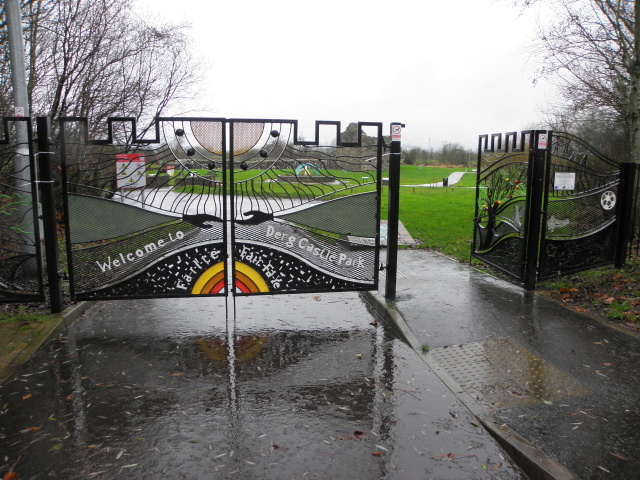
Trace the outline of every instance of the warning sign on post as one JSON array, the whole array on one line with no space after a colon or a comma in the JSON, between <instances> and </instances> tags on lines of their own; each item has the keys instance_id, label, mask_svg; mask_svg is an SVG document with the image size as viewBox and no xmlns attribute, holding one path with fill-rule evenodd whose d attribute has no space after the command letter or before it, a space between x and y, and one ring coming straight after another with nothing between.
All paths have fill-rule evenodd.
<instances>
[{"instance_id":1,"label":"warning sign on post","mask_svg":"<svg viewBox=\"0 0 640 480\"><path fill-rule=\"evenodd\" d=\"M399 124L392 124L391 129L392 137L392 141L401 141L402 126Z\"/></svg>"},{"instance_id":2,"label":"warning sign on post","mask_svg":"<svg viewBox=\"0 0 640 480\"><path fill-rule=\"evenodd\" d=\"M140 188L146 186L145 165L145 157L137 154L119 154L115 156L116 160L116 176L117 188Z\"/></svg>"}]
</instances>

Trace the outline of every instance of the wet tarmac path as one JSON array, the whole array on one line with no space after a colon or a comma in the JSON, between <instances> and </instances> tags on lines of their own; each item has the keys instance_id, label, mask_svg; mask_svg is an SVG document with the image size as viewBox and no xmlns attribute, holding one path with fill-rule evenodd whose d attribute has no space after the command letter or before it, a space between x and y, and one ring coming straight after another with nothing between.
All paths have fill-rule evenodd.
<instances>
[{"instance_id":1,"label":"wet tarmac path","mask_svg":"<svg viewBox=\"0 0 640 480\"><path fill-rule=\"evenodd\" d=\"M13 467L21 479L38 478L83 479L137 479L276 478L423 479L526 478L446 386L431 372L416 352L397 339L382 323L375 320L357 294L333 294L238 298L227 320L224 299L166 299L99 302L69 328L65 334L42 350L14 376L0 386L0 475Z\"/></svg>"},{"instance_id":2,"label":"wet tarmac path","mask_svg":"<svg viewBox=\"0 0 640 480\"><path fill-rule=\"evenodd\" d=\"M640 338L552 302L542 297L438 255L408 250L401 252L401 264L412 266L399 277L397 305L419 342L431 346L430 356L470 395L497 419L582 479L640 479L640 399L640 378L636 372L640 356ZM421 295L415 285L420 285L425 294Z\"/></svg>"}]
</instances>

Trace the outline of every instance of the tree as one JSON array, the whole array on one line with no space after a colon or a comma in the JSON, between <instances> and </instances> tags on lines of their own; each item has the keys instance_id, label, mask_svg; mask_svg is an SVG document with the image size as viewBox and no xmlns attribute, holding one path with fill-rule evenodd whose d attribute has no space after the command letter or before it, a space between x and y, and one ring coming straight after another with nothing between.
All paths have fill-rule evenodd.
<instances>
[{"instance_id":1,"label":"tree","mask_svg":"<svg viewBox=\"0 0 640 480\"><path fill-rule=\"evenodd\" d=\"M534 50L539 55L540 67L537 72L537 78L547 79L557 87L558 97L553 109L553 115L563 117L560 122L573 127L598 126L622 139L625 145L617 152L626 157L629 153L636 163L640 163L640 118L639 111L640 67L638 42L640 38L637 31L640 25L637 19L639 6L632 0L553 0L545 3L553 10L553 22L540 27ZM516 2L527 8L539 0L521 0Z\"/></svg>"},{"instance_id":2,"label":"tree","mask_svg":"<svg viewBox=\"0 0 640 480\"><path fill-rule=\"evenodd\" d=\"M138 120L140 134L149 129L155 116L165 114L168 109L182 100L193 98L196 87L202 76L202 64L189 48L185 25L160 24L134 17L131 0L22 0L28 74L28 89L32 115L50 116L54 121L63 116L82 116L91 118L90 136L103 136L106 131L105 118L115 116L132 116ZM0 69L0 107L6 113L11 105L8 62L4 61ZM7 58L6 30L4 26L4 8L0 7L0 57ZM122 128L116 132L121 139L131 134Z\"/></svg>"}]
</instances>

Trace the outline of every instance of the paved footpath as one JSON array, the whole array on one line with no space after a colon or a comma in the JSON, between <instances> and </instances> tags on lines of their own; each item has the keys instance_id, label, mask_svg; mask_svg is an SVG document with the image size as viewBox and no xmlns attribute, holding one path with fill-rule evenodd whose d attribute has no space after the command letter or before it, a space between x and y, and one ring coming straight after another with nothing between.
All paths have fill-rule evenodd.
<instances>
[{"instance_id":1,"label":"paved footpath","mask_svg":"<svg viewBox=\"0 0 640 480\"><path fill-rule=\"evenodd\" d=\"M396 301L389 306L409 342L419 351L423 345L430 347L426 364L437 373L496 436L511 444L522 461L535 463L540 473L548 472L557 478L610 479L636 479L640 470L640 378L636 372L640 356L640 338L556 304L546 299L437 254L422 250L400 250L399 255L399 271ZM376 300L385 302L377 292Z\"/></svg>"},{"instance_id":2,"label":"paved footpath","mask_svg":"<svg viewBox=\"0 0 640 480\"><path fill-rule=\"evenodd\" d=\"M397 338L383 322L376 321L357 292L246 297L236 299L236 310L217 297L97 302L59 337L37 352L0 385L0 479L12 469L25 479L229 479L415 479L454 480L487 479L523 480L527 477L467 408L423 361L422 355Z\"/></svg>"},{"instance_id":3,"label":"paved footpath","mask_svg":"<svg viewBox=\"0 0 640 480\"><path fill-rule=\"evenodd\" d=\"M635 479L640 468L640 429L639 382L636 366L640 356L640 339L427 250L401 250L397 301L387 304L379 291L364 295L365 301L394 323L405 344L367 314L356 294L301 295L237 299L237 316L225 317L226 306L217 299L199 299L98 302L56 339L15 370L0 386L0 476L13 467L24 478L398 478L468 479L473 478L524 478L514 460L533 478Z\"/></svg>"}]
</instances>

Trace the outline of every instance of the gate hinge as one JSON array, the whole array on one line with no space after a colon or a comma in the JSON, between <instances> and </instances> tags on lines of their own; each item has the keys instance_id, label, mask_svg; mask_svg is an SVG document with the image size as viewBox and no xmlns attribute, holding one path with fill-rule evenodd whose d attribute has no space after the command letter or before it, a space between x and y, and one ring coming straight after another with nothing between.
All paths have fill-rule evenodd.
<instances>
[{"instance_id":1,"label":"gate hinge","mask_svg":"<svg viewBox=\"0 0 640 480\"><path fill-rule=\"evenodd\" d=\"M387 268L388 264L382 263L380 263L379 267L379 271L383 271Z\"/></svg>"}]
</instances>

